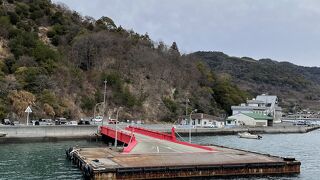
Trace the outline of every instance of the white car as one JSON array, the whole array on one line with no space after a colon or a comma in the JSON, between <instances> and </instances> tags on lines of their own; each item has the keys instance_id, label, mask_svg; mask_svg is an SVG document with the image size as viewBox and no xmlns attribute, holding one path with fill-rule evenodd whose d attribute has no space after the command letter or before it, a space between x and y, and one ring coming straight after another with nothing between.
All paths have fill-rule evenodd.
<instances>
[{"instance_id":1,"label":"white car","mask_svg":"<svg viewBox=\"0 0 320 180\"><path fill-rule=\"evenodd\" d=\"M94 122L102 122L103 117L101 116L97 116L91 120Z\"/></svg>"},{"instance_id":2,"label":"white car","mask_svg":"<svg viewBox=\"0 0 320 180\"><path fill-rule=\"evenodd\" d=\"M67 124L70 125L78 125L77 121L71 121Z\"/></svg>"}]
</instances>

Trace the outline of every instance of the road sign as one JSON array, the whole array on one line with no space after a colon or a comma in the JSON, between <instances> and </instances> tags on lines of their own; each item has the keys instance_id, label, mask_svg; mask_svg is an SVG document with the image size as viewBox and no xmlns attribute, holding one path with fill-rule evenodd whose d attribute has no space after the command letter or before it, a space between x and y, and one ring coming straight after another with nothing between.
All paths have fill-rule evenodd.
<instances>
[{"instance_id":1,"label":"road sign","mask_svg":"<svg viewBox=\"0 0 320 180\"><path fill-rule=\"evenodd\" d=\"M29 105L25 111L27 113L32 113L32 111Z\"/></svg>"},{"instance_id":2,"label":"road sign","mask_svg":"<svg viewBox=\"0 0 320 180\"><path fill-rule=\"evenodd\" d=\"M29 105L25 111L27 113L27 117L26 124L28 127L29 123L28 125L29 121L29 114L33 112L32 111L30 107Z\"/></svg>"}]
</instances>

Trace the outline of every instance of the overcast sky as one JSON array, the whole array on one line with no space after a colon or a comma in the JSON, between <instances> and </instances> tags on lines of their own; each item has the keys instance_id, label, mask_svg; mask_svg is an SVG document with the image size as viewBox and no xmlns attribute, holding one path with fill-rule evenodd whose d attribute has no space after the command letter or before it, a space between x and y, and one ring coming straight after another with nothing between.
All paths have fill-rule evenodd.
<instances>
[{"instance_id":1,"label":"overcast sky","mask_svg":"<svg viewBox=\"0 0 320 180\"><path fill-rule=\"evenodd\" d=\"M132 29L137 32L143 34L147 32L154 41L163 41L170 46L173 41L177 42L180 51L187 53L201 50L210 51L221 51L229 55L242 57L243 56L252 57L256 59L265 58L270 58L279 61L288 61L299 65L312 66L320 66L320 0L89 0L53 0L53 2L61 2L67 5L70 9L78 11L81 14L91 16L97 19L103 16L107 16L113 19L117 25L120 25L126 29Z\"/></svg>"}]
</instances>

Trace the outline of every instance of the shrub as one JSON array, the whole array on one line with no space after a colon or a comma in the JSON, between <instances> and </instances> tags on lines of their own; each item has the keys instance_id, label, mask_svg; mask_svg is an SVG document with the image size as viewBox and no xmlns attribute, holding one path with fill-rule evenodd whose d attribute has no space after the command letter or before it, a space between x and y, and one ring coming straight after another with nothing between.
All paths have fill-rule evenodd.
<instances>
[{"instance_id":1,"label":"shrub","mask_svg":"<svg viewBox=\"0 0 320 180\"><path fill-rule=\"evenodd\" d=\"M107 80L107 84L111 86L114 90L121 90L123 85L123 82L119 74L117 73L113 73L107 74L103 73L101 76L101 78L100 82L104 82L104 80Z\"/></svg>"},{"instance_id":2,"label":"shrub","mask_svg":"<svg viewBox=\"0 0 320 180\"><path fill-rule=\"evenodd\" d=\"M4 16L0 16L0 36L7 37L9 36L9 31L12 27L12 25L11 25L9 17Z\"/></svg>"},{"instance_id":3,"label":"shrub","mask_svg":"<svg viewBox=\"0 0 320 180\"><path fill-rule=\"evenodd\" d=\"M53 107L46 103L43 105L43 110L46 114L47 116L54 117L55 116L55 112L53 108Z\"/></svg>"},{"instance_id":4,"label":"shrub","mask_svg":"<svg viewBox=\"0 0 320 180\"><path fill-rule=\"evenodd\" d=\"M18 81L23 87L25 89L31 92L38 93L42 92L45 88L46 89L50 88L50 83L49 79L47 75L47 71L43 68L39 67L28 67L30 68L24 67L20 67L16 70L15 75Z\"/></svg>"},{"instance_id":5,"label":"shrub","mask_svg":"<svg viewBox=\"0 0 320 180\"><path fill-rule=\"evenodd\" d=\"M15 25L16 24L18 24L16 23L20 21L20 16L14 12L8 12L7 14L9 15L10 21L11 23Z\"/></svg>"},{"instance_id":6,"label":"shrub","mask_svg":"<svg viewBox=\"0 0 320 180\"><path fill-rule=\"evenodd\" d=\"M96 103L95 99L87 96L83 96L81 99L81 108L84 110L89 110L89 111L93 109Z\"/></svg>"},{"instance_id":7,"label":"shrub","mask_svg":"<svg viewBox=\"0 0 320 180\"><path fill-rule=\"evenodd\" d=\"M31 31L32 30L32 26L31 26L26 22L21 21L17 23L17 28L18 28L25 31Z\"/></svg>"},{"instance_id":8,"label":"shrub","mask_svg":"<svg viewBox=\"0 0 320 180\"><path fill-rule=\"evenodd\" d=\"M178 107L176 103L172 100L169 98L163 98L162 100L165 105L170 112L174 114L178 113L177 112Z\"/></svg>"},{"instance_id":9,"label":"shrub","mask_svg":"<svg viewBox=\"0 0 320 180\"><path fill-rule=\"evenodd\" d=\"M51 60L55 61L58 60L58 53L50 48L49 46L45 45L41 42L38 42L33 50L33 57L34 57L36 61L41 62L45 62Z\"/></svg>"},{"instance_id":10,"label":"shrub","mask_svg":"<svg viewBox=\"0 0 320 180\"><path fill-rule=\"evenodd\" d=\"M47 33L48 38L53 38L56 34L57 33L53 30L49 30Z\"/></svg>"},{"instance_id":11,"label":"shrub","mask_svg":"<svg viewBox=\"0 0 320 180\"><path fill-rule=\"evenodd\" d=\"M21 117L26 113L24 112L27 107L28 106L34 104L36 100L36 97L31 93L27 91L21 90L23 91L19 91L13 90L14 91L10 91L8 95L8 98L12 104L13 109L16 114Z\"/></svg>"},{"instance_id":12,"label":"shrub","mask_svg":"<svg viewBox=\"0 0 320 180\"><path fill-rule=\"evenodd\" d=\"M17 58L23 55L32 55L32 49L36 46L37 42L37 35L34 33L30 33L23 31L19 31L14 30L16 31L11 31L11 35L15 37L11 39L9 43L9 47L11 48L11 51L14 55Z\"/></svg>"},{"instance_id":13,"label":"shrub","mask_svg":"<svg viewBox=\"0 0 320 180\"><path fill-rule=\"evenodd\" d=\"M16 3L15 12L21 17L28 17L29 13L29 6L27 4L23 3Z\"/></svg>"},{"instance_id":14,"label":"shrub","mask_svg":"<svg viewBox=\"0 0 320 180\"><path fill-rule=\"evenodd\" d=\"M57 97L56 97L55 93L47 89L46 89L44 90L43 90L39 96L39 101L43 104L48 104L53 107L56 108L59 106Z\"/></svg>"}]
</instances>

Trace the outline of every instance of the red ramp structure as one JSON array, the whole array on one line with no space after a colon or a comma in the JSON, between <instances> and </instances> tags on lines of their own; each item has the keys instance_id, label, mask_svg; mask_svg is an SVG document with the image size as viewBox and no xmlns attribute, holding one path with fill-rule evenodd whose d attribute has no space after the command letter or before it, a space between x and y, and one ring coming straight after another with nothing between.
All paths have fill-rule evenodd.
<instances>
[{"instance_id":1,"label":"red ramp structure","mask_svg":"<svg viewBox=\"0 0 320 180\"><path fill-rule=\"evenodd\" d=\"M147 129L139 127L129 126L124 129L126 130L118 130L116 133L115 129L105 126L101 127L101 134L110 138L115 139L117 134L117 140L128 145L124 148L123 153L133 153L137 154L142 153L168 153L172 152L179 153L184 153L207 152L212 152L216 151L211 147L208 147L177 140L175 134L175 130L176 129L172 128L171 134L161 132Z\"/></svg>"},{"instance_id":2,"label":"red ramp structure","mask_svg":"<svg viewBox=\"0 0 320 180\"><path fill-rule=\"evenodd\" d=\"M209 147L199 145L177 140L175 134L175 129L176 128L172 127L171 134L169 134L157 131L147 129L139 127L129 126L125 129L129 131L133 131L136 133L140 134L154 138L162 140L169 141L174 143L183 145L187 146L201 149L210 151L214 151L214 149Z\"/></svg>"}]
</instances>

